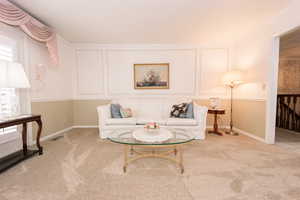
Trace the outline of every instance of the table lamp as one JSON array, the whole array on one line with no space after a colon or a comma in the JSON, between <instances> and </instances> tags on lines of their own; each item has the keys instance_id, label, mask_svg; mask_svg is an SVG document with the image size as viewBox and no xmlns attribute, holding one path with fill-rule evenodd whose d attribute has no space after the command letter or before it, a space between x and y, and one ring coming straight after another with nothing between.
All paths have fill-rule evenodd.
<instances>
[{"instance_id":1,"label":"table lamp","mask_svg":"<svg viewBox=\"0 0 300 200\"><path fill-rule=\"evenodd\" d=\"M30 88L30 85L27 77L23 67L20 63L12 62L8 61L0 60L0 88ZM12 117L14 115L19 114L17 109L15 109L15 113L11 113L10 116L6 116L8 117ZM17 96L14 100L17 104L15 105L18 105L19 99Z\"/></svg>"},{"instance_id":2,"label":"table lamp","mask_svg":"<svg viewBox=\"0 0 300 200\"><path fill-rule=\"evenodd\" d=\"M237 70L231 70L233 71L226 72L223 76L222 81L224 85L230 88L230 130L225 132L228 134L237 136L239 134L235 132L233 130L233 122L232 117L233 105L232 107L233 101L233 89L238 85L243 83L243 74L241 71Z\"/></svg>"}]
</instances>

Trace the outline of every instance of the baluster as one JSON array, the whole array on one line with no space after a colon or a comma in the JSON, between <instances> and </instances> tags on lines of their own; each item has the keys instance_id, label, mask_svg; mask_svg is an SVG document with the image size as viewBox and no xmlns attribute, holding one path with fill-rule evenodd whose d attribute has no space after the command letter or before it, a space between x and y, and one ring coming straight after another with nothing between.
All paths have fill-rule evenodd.
<instances>
[{"instance_id":1,"label":"baluster","mask_svg":"<svg viewBox=\"0 0 300 200\"><path fill-rule=\"evenodd\" d=\"M297 96L293 96L293 106L292 121L292 130L296 130L296 108L297 100Z\"/></svg>"},{"instance_id":2,"label":"baluster","mask_svg":"<svg viewBox=\"0 0 300 200\"><path fill-rule=\"evenodd\" d=\"M284 128L284 109L283 105L284 99L281 95L280 100L280 128Z\"/></svg>"},{"instance_id":3,"label":"baluster","mask_svg":"<svg viewBox=\"0 0 300 200\"><path fill-rule=\"evenodd\" d=\"M285 101L286 103L286 99L287 98L283 97L283 128L286 128L287 114L287 110L285 105L286 105Z\"/></svg>"},{"instance_id":4,"label":"baluster","mask_svg":"<svg viewBox=\"0 0 300 200\"><path fill-rule=\"evenodd\" d=\"M286 128L289 129L290 129L290 120L291 122L290 118L291 114L290 109L291 98L289 95L287 98L287 113Z\"/></svg>"}]
</instances>

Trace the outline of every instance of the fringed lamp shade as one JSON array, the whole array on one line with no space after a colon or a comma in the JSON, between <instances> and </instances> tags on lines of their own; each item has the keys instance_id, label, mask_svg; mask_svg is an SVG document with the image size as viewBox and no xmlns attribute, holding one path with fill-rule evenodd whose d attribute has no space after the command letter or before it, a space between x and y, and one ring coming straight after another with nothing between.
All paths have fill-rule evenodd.
<instances>
[{"instance_id":1,"label":"fringed lamp shade","mask_svg":"<svg viewBox=\"0 0 300 200\"><path fill-rule=\"evenodd\" d=\"M0 60L0 88L30 88L30 85L24 70L23 66L19 63Z\"/></svg>"},{"instance_id":2,"label":"fringed lamp shade","mask_svg":"<svg viewBox=\"0 0 300 200\"><path fill-rule=\"evenodd\" d=\"M233 70L233 71L226 72L223 76L222 81L224 85L231 87L233 87L242 83L243 83L243 73L241 71L237 70Z\"/></svg>"}]
</instances>

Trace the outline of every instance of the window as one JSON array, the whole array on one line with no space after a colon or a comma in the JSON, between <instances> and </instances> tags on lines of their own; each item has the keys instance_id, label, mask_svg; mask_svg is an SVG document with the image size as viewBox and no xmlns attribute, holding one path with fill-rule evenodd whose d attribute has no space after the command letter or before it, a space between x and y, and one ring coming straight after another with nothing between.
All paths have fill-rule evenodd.
<instances>
[{"instance_id":1,"label":"window","mask_svg":"<svg viewBox=\"0 0 300 200\"><path fill-rule=\"evenodd\" d=\"M16 99L17 98L12 98L18 94L16 94L16 90L13 88L0 88L0 115L8 115L14 111L15 106L16 102L13 102L12 99ZM1 60L12 61L14 60L14 52L13 48L8 46L2 45L0 43L0 58ZM16 126L13 127L6 128L4 129L0 129L0 136L6 134L18 131Z\"/></svg>"}]
</instances>

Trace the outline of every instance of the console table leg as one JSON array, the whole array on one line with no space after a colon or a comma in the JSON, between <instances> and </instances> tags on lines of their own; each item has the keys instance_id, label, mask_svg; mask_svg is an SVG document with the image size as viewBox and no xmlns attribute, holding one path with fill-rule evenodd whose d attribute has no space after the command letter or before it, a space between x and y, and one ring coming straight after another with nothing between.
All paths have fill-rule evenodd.
<instances>
[{"instance_id":1,"label":"console table leg","mask_svg":"<svg viewBox=\"0 0 300 200\"><path fill-rule=\"evenodd\" d=\"M27 123L23 123L22 136L23 149L23 153L25 157L27 154Z\"/></svg>"},{"instance_id":2,"label":"console table leg","mask_svg":"<svg viewBox=\"0 0 300 200\"><path fill-rule=\"evenodd\" d=\"M36 143L39 151L39 155L42 155L43 153L43 148L40 144L40 138L42 130L42 121L40 120L35 121L37 122L38 126L38 130L36 139Z\"/></svg>"}]
</instances>

